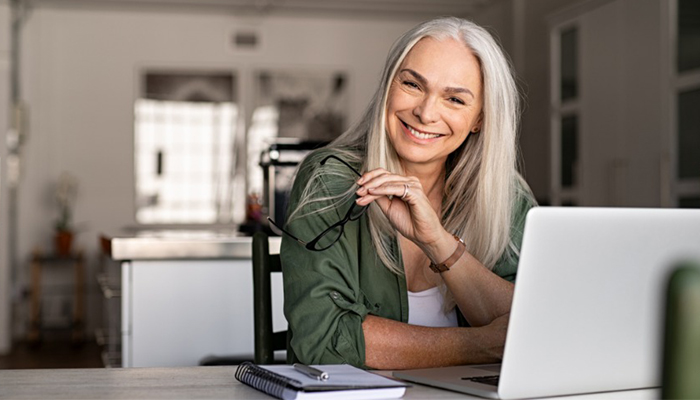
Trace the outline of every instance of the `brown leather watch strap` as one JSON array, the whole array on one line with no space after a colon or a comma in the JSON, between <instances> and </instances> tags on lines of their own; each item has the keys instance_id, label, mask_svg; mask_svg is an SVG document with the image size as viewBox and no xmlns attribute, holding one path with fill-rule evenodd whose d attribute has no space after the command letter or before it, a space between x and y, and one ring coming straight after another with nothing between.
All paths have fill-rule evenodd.
<instances>
[{"instance_id":1,"label":"brown leather watch strap","mask_svg":"<svg viewBox=\"0 0 700 400\"><path fill-rule=\"evenodd\" d=\"M462 239L455 235L452 236L458 241L458 245L454 252L448 259L441 263L436 264L431 262L429 266L435 273L439 273L444 272L450 269L452 265L460 259L464 253L466 249L465 243Z\"/></svg>"}]
</instances>

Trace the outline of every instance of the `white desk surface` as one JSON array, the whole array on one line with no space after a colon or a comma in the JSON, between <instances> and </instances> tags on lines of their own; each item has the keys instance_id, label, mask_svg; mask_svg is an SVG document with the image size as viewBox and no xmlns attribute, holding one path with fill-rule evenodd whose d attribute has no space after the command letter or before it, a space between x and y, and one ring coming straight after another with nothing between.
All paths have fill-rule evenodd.
<instances>
[{"instance_id":1,"label":"white desk surface","mask_svg":"<svg viewBox=\"0 0 700 400\"><path fill-rule=\"evenodd\" d=\"M0 370L0 399L168 399L269 399L273 398L238 382L234 377L236 367L232 366L219 367L149 368L79 369L9 370ZM570 400L617 399L657 399L660 395L659 389L651 389L564 397ZM460 399L479 398L439 389L419 385L415 385L408 389L403 399ZM391 373L383 370L383 376Z\"/></svg>"}]
</instances>

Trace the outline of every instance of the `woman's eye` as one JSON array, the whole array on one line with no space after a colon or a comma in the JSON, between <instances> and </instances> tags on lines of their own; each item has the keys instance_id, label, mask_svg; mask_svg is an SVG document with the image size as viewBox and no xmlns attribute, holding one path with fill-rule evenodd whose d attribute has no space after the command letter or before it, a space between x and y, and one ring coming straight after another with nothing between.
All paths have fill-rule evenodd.
<instances>
[{"instance_id":1,"label":"woman's eye","mask_svg":"<svg viewBox=\"0 0 700 400\"><path fill-rule=\"evenodd\" d=\"M465 102L459 98L454 97L450 97L452 98L449 98L449 101L456 104L463 105L465 104Z\"/></svg>"},{"instance_id":2,"label":"woman's eye","mask_svg":"<svg viewBox=\"0 0 700 400\"><path fill-rule=\"evenodd\" d=\"M413 88L418 88L418 85L413 82L409 81L404 81L403 84L408 87Z\"/></svg>"}]
</instances>

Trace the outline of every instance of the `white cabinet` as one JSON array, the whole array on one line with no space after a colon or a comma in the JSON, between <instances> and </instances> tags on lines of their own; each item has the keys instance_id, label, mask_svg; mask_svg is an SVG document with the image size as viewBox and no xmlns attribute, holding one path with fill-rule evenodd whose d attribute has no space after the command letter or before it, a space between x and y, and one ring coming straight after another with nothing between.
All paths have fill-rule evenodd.
<instances>
[{"instance_id":1,"label":"white cabinet","mask_svg":"<svg viewBox=\"0 0 700 400\"><path fill-rule=\"evenodd\" d=\"M253 336L252 261L248 259L210 260L159 260L127 261L122 263L122 367L135 367L195 366L206 355L238 355L252 359L254 346ZM281 278L273 275L273 324L276 330L287 329L282 310L283 299Z\"/></svg>"}]
</instances>

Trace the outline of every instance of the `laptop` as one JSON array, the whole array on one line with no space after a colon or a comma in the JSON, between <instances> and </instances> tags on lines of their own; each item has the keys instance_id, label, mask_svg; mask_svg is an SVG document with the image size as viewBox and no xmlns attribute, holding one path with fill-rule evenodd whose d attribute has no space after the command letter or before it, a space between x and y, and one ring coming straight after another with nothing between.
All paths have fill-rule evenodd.
<instances>
[{"instance_id":1,"label":"laptop","mask_svg":"<svg viewBox=\"0 0 700 400\"><path fill-rule=\"evenodd\" d=\"M700 260L700 209L671 209L536 207L527 216L509 325L502 364L465 366L397 371L392 375L408 381L490 398L515 399L659 387L661 382L660 370L664 304L666 283L671 270L677 261L687 259Z\"/></svg>"}]
</instances>

